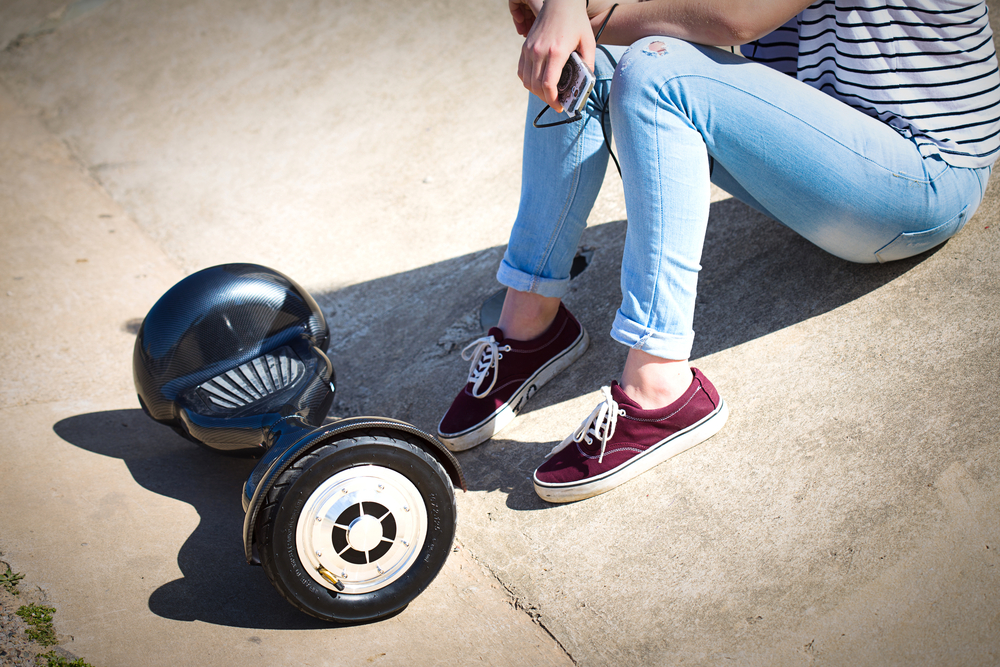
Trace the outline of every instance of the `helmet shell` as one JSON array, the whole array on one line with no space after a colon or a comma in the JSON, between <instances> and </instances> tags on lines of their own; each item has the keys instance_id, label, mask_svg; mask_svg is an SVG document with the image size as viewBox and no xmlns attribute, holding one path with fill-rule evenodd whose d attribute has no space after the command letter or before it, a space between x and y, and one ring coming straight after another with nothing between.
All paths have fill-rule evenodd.
<instances>
[{"instance_id":1,"label":"helmet shell","mask_svg":"<svg viewBox=\"0 0 1000 667\"><path fill-rule=\"evenodd\" d=\"M151 417L203 445L225 452L258 455L265 451L271 426L293 414L314 427L322 423L333 401L333 367L325 352L330 337L327 323L315 300L294 281L274 269L252 264L227 264L204 269L183 279L164 294L150 310L138 332L133 357L133 378L141 405Z\"/></svg>"}]
</instances>

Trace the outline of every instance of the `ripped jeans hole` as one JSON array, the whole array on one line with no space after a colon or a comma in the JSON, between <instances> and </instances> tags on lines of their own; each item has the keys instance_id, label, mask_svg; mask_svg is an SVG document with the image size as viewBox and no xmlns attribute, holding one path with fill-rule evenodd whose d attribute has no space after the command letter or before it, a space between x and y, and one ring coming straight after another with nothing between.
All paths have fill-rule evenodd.
<instances>
[{"instance_id":1,"label":"ripped jeans hole","mask_svg":"<svg viewBox=\"0 0 1000 667\"><path fill-rule=\"evenodd\" d=\"M665 43L661 41L653 41L644 48L644 53L649 55L660 56L667 54L667 47Z\"/></svg>"}]
</instances>

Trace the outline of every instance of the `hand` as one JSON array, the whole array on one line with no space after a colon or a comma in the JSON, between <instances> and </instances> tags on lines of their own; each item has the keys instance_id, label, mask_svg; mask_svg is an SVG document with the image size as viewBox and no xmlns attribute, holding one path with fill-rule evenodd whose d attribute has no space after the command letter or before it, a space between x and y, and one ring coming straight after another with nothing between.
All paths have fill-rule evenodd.
<instances>
[{"instance_id":1,"label":"hand","mask_svg":"<svg viewBox=\"0 0 1000 667\"><path fill-rule=\"evenodd\" d=\"M538 0L531 1L527 0L508 0L510 12L518 34L523 37L527 36L537 16L541 9L542 1Z\"/></svg>"},{"instance_id":2,"label":"hand","mask_svg":"<svg viewBox=\"0 0 1000 667\"><path fill-rule=\"evenodd\" d=\"M547 0L530 22L518 67L518 75L526 88L539 97L556 111L563 110L557 98L557 86L562 70L572 51L577 51L589 68L594 70L595 42L592 27L587 13L586 0ZM523 10L525 2L517 2ZM517 0L509 0L512 4Z\"/></svg>"}]
</instances>

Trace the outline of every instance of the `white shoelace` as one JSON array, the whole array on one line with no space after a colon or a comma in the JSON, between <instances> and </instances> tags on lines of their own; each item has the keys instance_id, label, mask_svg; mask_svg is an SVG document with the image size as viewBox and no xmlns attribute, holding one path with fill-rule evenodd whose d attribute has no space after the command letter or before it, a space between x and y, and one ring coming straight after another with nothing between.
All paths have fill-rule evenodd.
<instances>
[{"instance_id":1,"label":"white shoelace","mask_svg":"<svg viewBox=\"0 0 1000 667\"><path fill-rule=\"evenodd\" d=\"M500 346L493 336L489 335L475 340L463 349L461 357L465 360L472 360L467 381L473 383L472 395L476 398L483 398L489 394L495 385L498 372L498 362L503 357L502 353L512 350L509 345ZM491 367L496 369L488 386L484 391L480 389Z\"/></svg>"},{"instance_id":2,"label":"white shoelace","mask_svg":"<svg viewBox=\"0 0 1000 667\"><path fill-rule=\"evenodd\" d=\"M593 437L601 440L601 447L598 462L602 464L607 442L613 436L616 428L618 415L623 417L626 413L613 398L609 386L605 386L600 389L604 395L604 399L581 424L576 430L550 452L548 457L552 456L572 443L579 443L585 440L587 444L593 444Z\"/></svg>"}]
</instances>

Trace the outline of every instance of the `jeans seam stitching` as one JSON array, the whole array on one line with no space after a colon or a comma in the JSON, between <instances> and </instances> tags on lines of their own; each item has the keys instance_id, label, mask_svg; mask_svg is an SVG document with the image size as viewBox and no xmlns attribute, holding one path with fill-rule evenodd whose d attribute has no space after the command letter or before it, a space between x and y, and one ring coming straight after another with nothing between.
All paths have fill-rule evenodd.
<instances>
[{"instance_id":1,"label":"jeans seam stitching","mask_svg":"<svg viewBox=\"0 0 1000 667\"><path fill-rule=\"evenodd\" d=\"M651 329L650 323L653 316L653 309L652 305L656 300L659 286L658 281L662 264L663 254L663 228L666 225L660 224L661 231L657 239L658 248L657 249L654 275L658 278L653 280L653 288L651 293L649 302L650 306L645 318L644 328L648 330ZM662 182L660 177L662 169L661 164L661 156L659 150L660 146L659 141L654 142L656 149L656 163L657 181ZM662 188L657 190L657 215L662 223L663 217L663 209ZM660 108L660 104L654 101L654 115L653 117L654 127L658 127L658 115Z\"/></svg>"},{"instance_id":2,"label":"jeans seam stitching","mask_svg":"<svg viewBox=\"0 0 1000 667\"><path fill-rule=\"evenodd\" d=\"M540 278L543 268L548 262L556 243L556 239L560 236L565 225L568 214L579 186L580 178L580 173L582 169L582 160L579 153L583 150L581 133L579 133L573 147L575 160L575 165L572 180L562 209L559 214L557 223L547 242L545 250L537 263L532 276L532 288L535 288L536 281Z\"/></svg>"}]
</instances>

